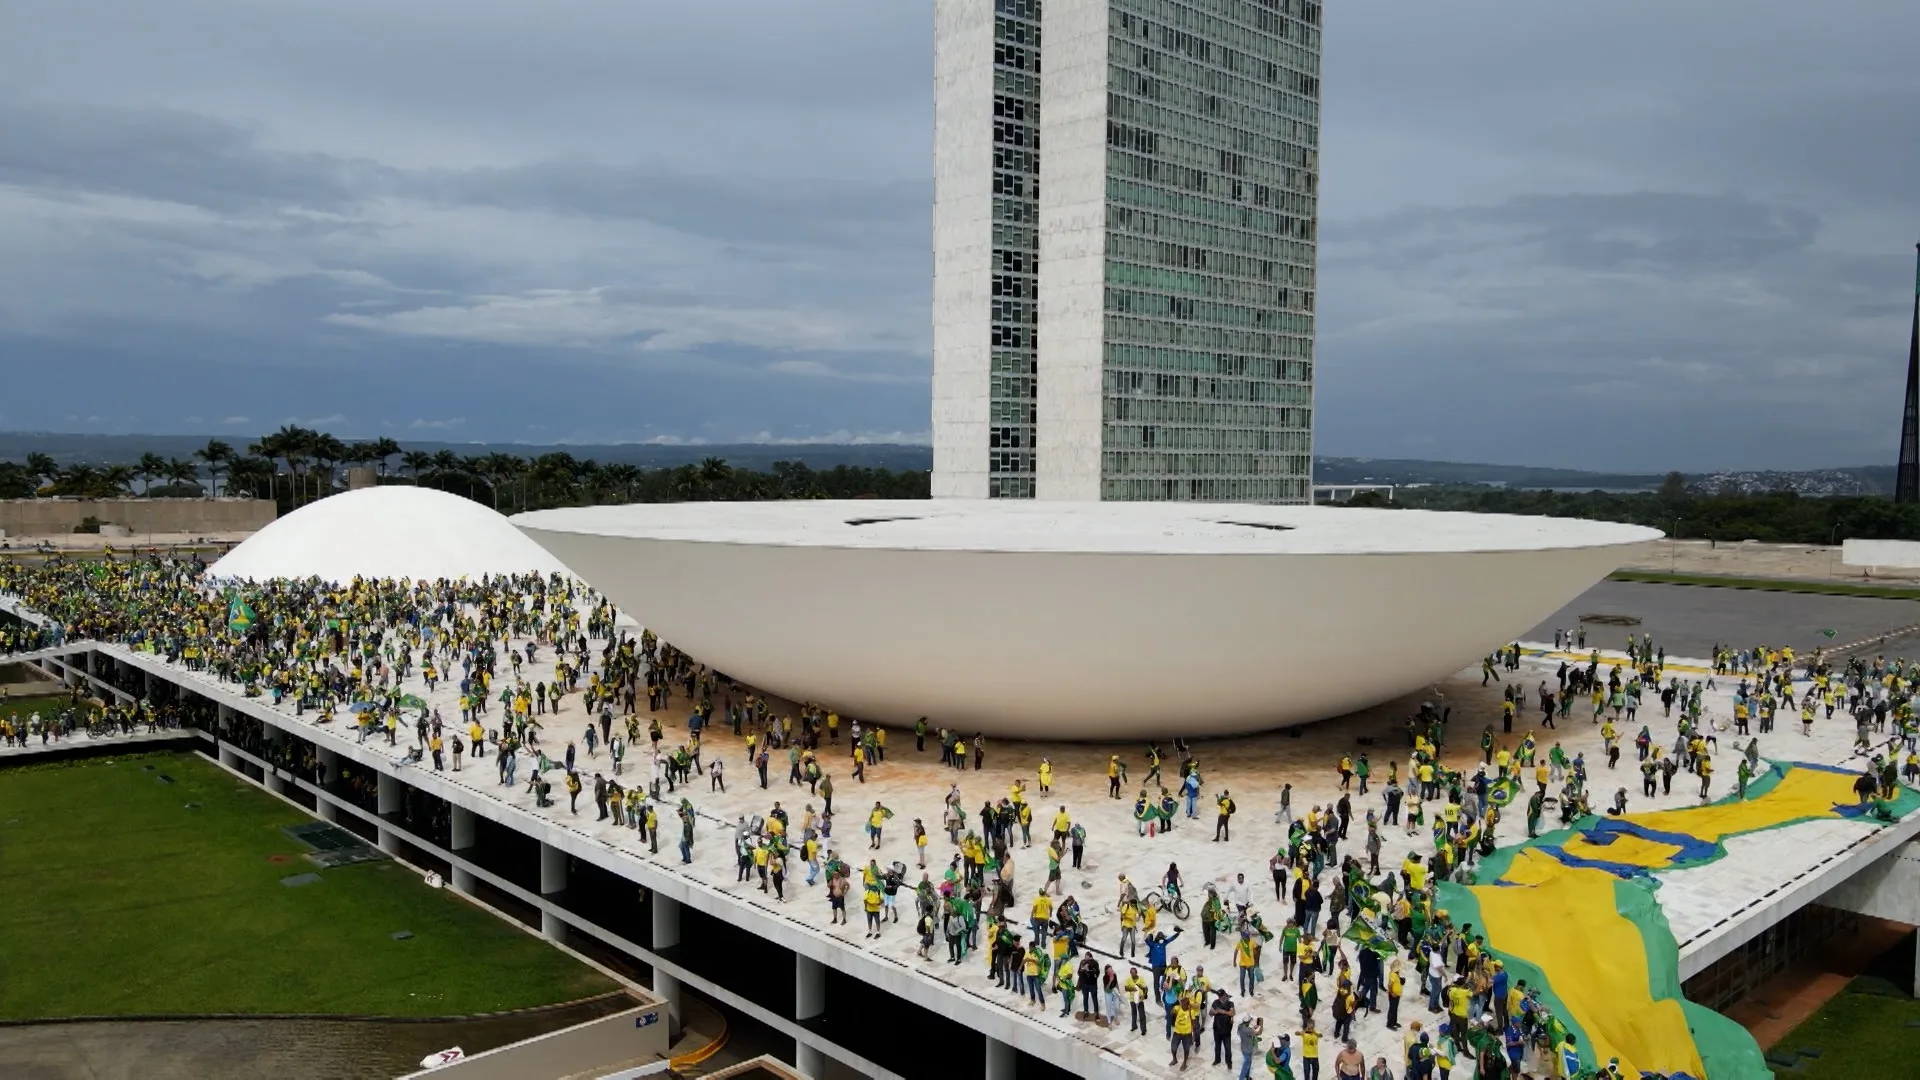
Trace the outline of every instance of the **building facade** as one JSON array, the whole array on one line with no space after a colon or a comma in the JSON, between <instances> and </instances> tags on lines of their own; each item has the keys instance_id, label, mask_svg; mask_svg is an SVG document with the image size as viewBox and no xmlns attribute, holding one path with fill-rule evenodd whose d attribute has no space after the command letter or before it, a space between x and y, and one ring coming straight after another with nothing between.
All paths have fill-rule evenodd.
<instances>
[{"instance_id":1,"label":"building facade","mask_svg":"<svg viewBox=\"0 0 1920 1080\"><path fill-rule=\"evenodd\" d=\"M936 7L936 108L934 494L953 497L1306 503L1310 497L1321 5L1307 0L1043 0L940 0Z\"/></svg>"},{"instance_id":2,"label":"building facade","mask_svg":"<svg viewBox=\"0 0 1920 1080\"><path fill-rule=\"evenodd\" d=\"M936 360L934 380L935 497L1031 497L1035 496L1038 257L1038 202L1040 130L1041 0L936 0L936 155L934 336Z\"/></svg>"}]
</instances>

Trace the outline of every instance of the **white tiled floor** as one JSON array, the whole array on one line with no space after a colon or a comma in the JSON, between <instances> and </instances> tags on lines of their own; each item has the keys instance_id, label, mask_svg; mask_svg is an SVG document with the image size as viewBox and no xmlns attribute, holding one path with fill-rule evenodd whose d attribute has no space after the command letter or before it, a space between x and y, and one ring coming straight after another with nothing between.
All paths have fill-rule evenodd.
<instances>
[{"instance_id":1,"label":"white tiled floor","mask_svg":"<svg viewBox=\"0 0 1920 1080\"><path fill-rule=\"evenodd\" d=\"M1081 899L1097 948L1112 948L1118 939L1115 876L1123 872L1142 884L1157 881L1169 862L1178 862L1196 899L1205 881L1230 882L1237 871L1271 889L1265 861L1284 838L1272 815L1280 783L1293 783L1295 812L1338 798L1335 765L1342 753L1370 752L1378 777L1406 748L1399 721L1419 703L1411 699L1303 730L1198 742L1194 748L1207 780L1200 822L1183 822L1169 835L1140 839L1131 820L1132 799L1106 798L1105 761L1112 752L1126 760L1137 785L1144 770L1141 747L991 742L984 772L941 770L933 738L925 755L913 752L911 732L890 732L889 761L872 769L871 783L854 783L842 758L826 757L838 788L837 844L847 861L914 862L910 833L916 816L928 824L931 868L936 873L953 852L937 825L947 785L959 781L970 816L985 799L999 800L1015 777L1025 778L1039 833L1061 804L1090 831L1087 866L1066 876L1066 889ZM1802 825L1729 844L1730 857L1709 867L1667 874L1659 896L1681 940L1874 826L1835 820ZM918 961L907 921L868 942L855 912L848 927L830 930L850 949L874 950L1156 1070L1166 1049L1156 1018L1151 1038L1059 1017L1057 995L1044 1007L1028 1005L989 984L983 959L956 968ZM784 759L773 766L770 791L758 790L738 740L710 733L706 752L724 754L730 791L710 794L701 780L691 796L703 813L725 822L767 811L777 799L796 815L813 798L785 783ZM728 830L703 822L691 874L817 929L829 925L824 889L792 884L785 904L761 897L755 885L736 885ZM1589 756L1599 791L1626 785L1635 811L1696 803L1689 794L1641 800L1630 742L1639 725L1620 725L1628 745L1616 780L1606 771L1597 726L1577 717L1545 735ZM1476 668L1435 689L1454 707L1451 759L1472 771L1482 725L1498 719L1498 689L1479 685ZM1763 752L1827 763L1850 762L1851 727L1838 722L1817 724L1812 739L1792 728L1763 738ZM670 848L655 856L595 816L584 795L580 814L569 815L564 798L546 813L587 834L616 840L635 855L681 870ZM1269 1034L1297 1029L1294 991L1275 977L1240 1008L1265 1017ZM519 785L500 787L490 759L446 776L515 806L531 809L524 760ZM1172 951L1190 968L1203 965L1218 981L1232 987L1230 945L1206 951L1191 923ZM1385 1054L1399 1073L1400 1039L1376 1016L1356 1023L1356 1037L1369 1059ZM1213 795L1230 788L1241 809L1230 842L1211 843ZM879 853L868 853L861 827L864 809L877 799L896 812ZM583 729L587 719L576 696L557 720L546 717L548 752L557 758L570 728ZM1021 897L1030 897L1044 875L1044 851L1017 851ZM660 714L671 746L683 737L687 702L681 697ZM1519 676L1529 688L1551 678L1556 658L1528 658ZM1410 846L1402 830L1388 828L1382 865L1397 864ZM1708 715L1728 719L1733 680L1707 693ZM1057 768L1054 794L1040 796L1034 770L1044 754ZM1655 708L1641 717L1670 744L1675 727ZM458 717L451 690L444 686L428 698L449 718ZM580 764L587 774L607 769L607 757L587 757L582 744ZM1410 998L1403 1022L1425 1016L1421 1003ZM349 737L337 727L313 732L317 741ZM1357 820L1374 801L1376 794L1354 802ZM1276 927L1285 914L1270 902L1264 906ZM1522 828L1508 824L1501 839L1516 840ZM1364 667L1328 677L1365 678ZM1722 740L1722 757L1731 762L1731 734ZM1516 724L1515 742L1535 713ZM1357 826L1351 841L1357 847L1365 832Z\"/></svg>"}]
</instances>

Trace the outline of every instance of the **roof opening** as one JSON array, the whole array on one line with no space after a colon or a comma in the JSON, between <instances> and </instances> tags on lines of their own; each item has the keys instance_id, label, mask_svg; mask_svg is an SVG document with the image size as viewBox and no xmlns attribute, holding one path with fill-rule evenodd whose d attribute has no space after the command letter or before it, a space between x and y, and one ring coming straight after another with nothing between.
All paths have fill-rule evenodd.
<instances>
[{"instance_id":1,"label":"roof opening","mask_svg":"<svg viewBox=\"0 0 1920 1080\"><path fill-rule=\"evenodd\" d=\"M1290 531L1295 527L1286 525L1274 523L1242 522L1230 521L1220 521L1216 524L1276 531Z\"/></svg>"},{"instance_id":2,"label":"roof opening","mask_svg":"<svg viewBox=\"0 0 1920 1080\"><path fill-rule=\"evenodd\" d=\"M850 526L861 526L892 522L922 520L917 516L901 516L899 517L877 517L848 519L845 523Z\"/></svg>"}]
</instances>

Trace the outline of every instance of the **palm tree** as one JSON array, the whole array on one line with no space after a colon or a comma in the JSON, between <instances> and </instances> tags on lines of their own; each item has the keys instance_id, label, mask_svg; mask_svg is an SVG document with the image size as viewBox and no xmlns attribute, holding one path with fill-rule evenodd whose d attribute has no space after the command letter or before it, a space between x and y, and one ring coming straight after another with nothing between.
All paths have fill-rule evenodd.
<instances>
[{"instance_id":1,"label":"palm tree","mask_svg":"<svg viewBox=\"0 0 1920 1080\"><path fill-rule=\"evenodd\" d=\"M418 485L421 475L433 467L434 463L433 455L420 451L406 451L401 456L402 462L402 468L410 474L415 484Z\"/></svg>"},{"instance_id":2,"label":"palm tree","mask_svg":"<svg viewBox=\"0 0 1920 1080\"><path fill-rule=\"evenodd\" d=\"M27 455L25 467L28 478L34 482L35 488L54 483L61 476L61 470L56 461L49 455L43 452L34 452Z\"/></svg>"},{"instance_id":3,"label":"palm tree","mask_svg":"<svg viewBox=\"0 0 1920 1080\"><path fill-rule=\"evenodd\" d=\"M213 495L219 495L221 474L224 469L230 472L230 467L236 457L234 449L229 443L218 439L209 439L205 447L193 452L194 457L205 463L210 480L210 490Z\"/></svg>"},{"instance_id":4,"label":"palm tree","mask_svg":"<svg viewBox=\"0 0 1920 1080\"><path fill-rule=\"evenodd\" d=\"M402 448L393 438L383 436L374 440L370 447L371 456L369 460L377 463L379 474L384 480L387 474L389 459L402 453Z\"/></svg>"},{"instance_id":5,"label":"palm tree","mask_svg":"<svg viewBox=\"0 0 1920 1080\"><path fill-rule=\"evenodd\" d=\"M132 475L141 481L143 495L151 488L153 479L161 475L166 467L165 459L152 452L144 452L131 471Z\"/></svg>"},{"instance_id":6,"label":"palm tree","mask_svg":"<svg viewBox=\"0 0 1920 1080\"><path fill-rule=\"evenodd\" d=\"M170 457L166 462L161 474L169 485L198 485L199 468L190 461Z\"/></svg>"},{"instance_id":7,"label":"palm tree","mask_svg":"<svg viewBox=\"0 0 1920 1080\"><path fill-rule=\"evenodd\" d=\"M335 493L335 465L348 457L350 452L344 443L332 434L314 433L310 441L309 451L324 475L324 490L318 497L325 497Z\"/></svg>"},{"instance_id":8,"label":"palm tree","mask_svg":"<svg viewBox=\"0 0 1920 1080\"><path fill-rule=\"evenodd\" d=\"M238 486L253 497L258 497L258 488L266 485L269 489L268 498L273 496L272 481L277 466L270 460L259 456L244 456L233 458L228 470L228 493Z\"/></svg>"},{"instance_id":9,"label":"palm tree","mask_svg":"<svg viewBox=\"0 0 1920 1080\"><path fill-rule=\"evenodd\" d=\"M101 471L100 476L104 497L111 497L128 493L137 472L133 467L123 465L111 465Z\"/></svg>"},{"instance_id":10,"label":"palm tree","mask_svg":"<svg viewBox=\"0 0 1920 1080\"><path fill-rule=\"evenodd\" d=\"M305 463L308 444L313 433L296 425L283 425L279 430L264 437L250 447L250 452L272 460L284 460L287 465L294 495L290 499L290 505L297 507L301 464Z\"/></svg>"},{"instance_id":11,"label":"palm tree","mask_svg":"<svg viewBox=\"0 0 1920 1080\"><path fill-rule=\"evenodd\" d=\"M105 484L100 470L91 464L80 462L57 471L50 485L53 494L65 497L96 497Z\"/></svg>"},{"instance_id":12,"label":"palm tree","mask_svg":"<svg viewBox=\"0 0 1920 1080\"><path fill-rule=\"evenodd\" d=\"M610 488L619 494L621 503L631 503L634 498L634 488L640 479L642 474L640 469L634 464L621 462L607 466L603 471L603 475Z\"/></svg>"}]
</instances>

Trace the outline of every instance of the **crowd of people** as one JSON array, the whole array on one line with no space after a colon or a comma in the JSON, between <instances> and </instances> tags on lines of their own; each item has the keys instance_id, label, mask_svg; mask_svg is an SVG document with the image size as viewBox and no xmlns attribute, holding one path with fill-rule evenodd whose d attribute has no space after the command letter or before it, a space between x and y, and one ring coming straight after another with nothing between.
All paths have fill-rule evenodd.
<instances>
[{"instance_id":1,"label":"crowd of people","mask_svg":"<svg viewBox=\"0 0 1920 1080\"><path fill-rule=\"evenodd\" d=\"M1239 803L1182 740L1107 757L1106 797L1132 806L1135 836L1103 839L1109 867L1155 850L1169 855L1165 872L1118 873L1109 900L1066 889L1096 838L1056 789L1055 764L1045 756L973 811L961 788L986 769L986 739L919 721L911 731L914 755L937 753L954 775L940 809L901 829L883 799L853 805L866 849L850 858L835 831L835 770L859 785L903 748L904 736L812 704L787 704L735 683L647 632L623 632L609 603L571 578L530 575L462 581L211 583L195 562L51 560L0 566L0 588L52 621L0 626L0 653L89 638L147 651L363 741L378 740L417 767L458 773L489 757L499 786L544 810L625 828L657 855L664 828L681 864L692 863L703 816L729 827L736 883L782 904L820 892L828 925L849 924L853 905L869 942L907 933L923 963L977 964L1007 1001L1117 1033L1165 1040L1169 1067L1185 1070L1210 1034L1214 1065L1286 1080L1356 1080L1430 1080L1471 1064L1475 1076L1618 1076L1618 1064L1587 1058L1547 989L1512 976L1480 928L1454 920L1440 897L1442 883L1470 881L1517 804L1530 838L1551 813L1567 824L1591 813L1626 813L1627 786L1606 794L1630 728L1645 799L1686 771L1709 799L1722 736L1734 744L1737 794L1743 796L1779 710L1797 711L1804 731L1844 708L1857 727L1863 802L1882 803L1920 775L1912 703L1920 665L1882 659L1834 664L1785 649L1715 649L1713 672L1684 682L1649 637L1629 638L1625 662L1567 660L1532 692L1521 685L1518 647L1487 658L1482 676L1503 683L1500 714L1479 732L1479 752L1448 747L1459 726L1448 707L1427 705L1406 720L1404 753L1377 748L1331 761L1330 797L1299 811L1291 783L1275 792L1279 844L1245 857L1248 870L1190 885L1178 866L1180 846L1213 815L1212 842L1233 845ZM739 751L767 804L758 814L706 815L695 803L727 795L726 757ZM1584 698L1603 747L1596 761L1562 747L1561 727ZM1401 1040L1391 1053L1362 1054L1354 1024L1375 1016ZM1717 678L1737 679L1730 725L1707 716L1702 699ZM161 724L163 710L142 701L114 707L116 725ZM1213 974L1175 949L1191 929L1209 958L1226 950ZM452 716L422 698L449 683L458 691ZM1038 842L1043 869L1016 871L1016 860ZM1284 999L1284 1025L1252 1012ZM1090 920L1117 925L1115 937L1097 941ZM44 719L34 736L58 737Z\"/></svg>"}]
</instances>

